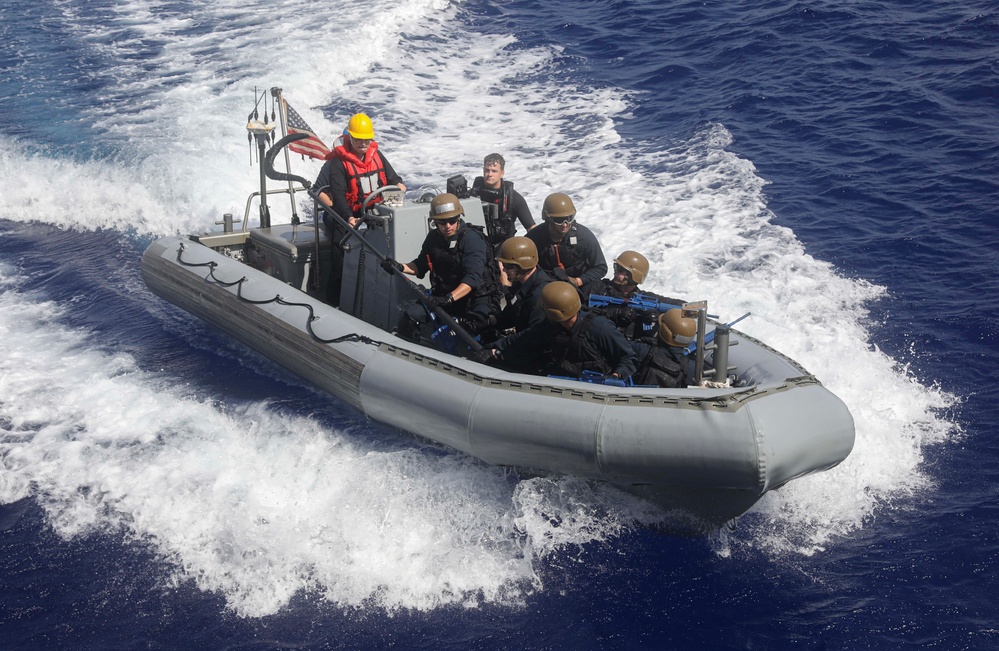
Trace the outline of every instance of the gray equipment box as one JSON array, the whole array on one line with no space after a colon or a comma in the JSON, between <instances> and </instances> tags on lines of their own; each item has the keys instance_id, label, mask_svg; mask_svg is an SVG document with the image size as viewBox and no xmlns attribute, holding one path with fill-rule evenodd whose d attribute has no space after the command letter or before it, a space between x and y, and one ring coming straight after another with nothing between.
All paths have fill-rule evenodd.
<instances>
[{"instance_id":1,"label":"gray equipment box","mask_svg":"<svg viewBox=\"0 0 999 651\"><path fill-rule=\"evenodd\" d=\"M311 291L308 286L316 252L314 228L312 224L302 224L298 225L285 224L264 228L250 229L245 250L248 264L276 278L312 295L325 296L325 277L318 278L318 291ZM319 246L320 264L323 269L328 269L330 264L330 244L329 237L321 227L318 232L320 237Z\"/></svg>"},{"instance_id":2,"label":"gray equipment box","mask_svg":"<svg viewBox=\"0 0 999 651\"><path fill-rule=\"evenodd\" d=\"M397 325L402 306L415 300L413 292L407 288L404 280L381 269L379 258L366 249L354 236L343 243L344 260L340 309L380 328L390 331ZM408 263L418 256L429 230L429 204L404 202L401 206L377 205L373 214L368 214L358 234L379 252L398 261ZM462 199L462 205L466 212L465 221L482 226L485 222L482 203L476 198ZM429 278L419 279L413 276L407 277L429 289Z\"/></svg>"}]
</instances>

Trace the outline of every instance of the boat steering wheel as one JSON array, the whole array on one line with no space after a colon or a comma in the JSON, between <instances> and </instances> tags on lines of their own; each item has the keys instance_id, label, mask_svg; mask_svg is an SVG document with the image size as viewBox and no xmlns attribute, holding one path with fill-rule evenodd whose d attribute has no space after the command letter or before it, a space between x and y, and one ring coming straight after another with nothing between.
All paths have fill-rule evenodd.
<instances>
[{"instance_id":1,"label":"boat steering wheel","mask_svg":"<svg viewBox=\"0 0 999 651\"><path fill-rule=\"evenodd\" d=\"M399 191L400 189L398 186L393 184L379 187L369 194L363 201L361 209L362 221L367 213L369 208L376 198L378 198L387 191Z\"/></svg>"}]
</instances>

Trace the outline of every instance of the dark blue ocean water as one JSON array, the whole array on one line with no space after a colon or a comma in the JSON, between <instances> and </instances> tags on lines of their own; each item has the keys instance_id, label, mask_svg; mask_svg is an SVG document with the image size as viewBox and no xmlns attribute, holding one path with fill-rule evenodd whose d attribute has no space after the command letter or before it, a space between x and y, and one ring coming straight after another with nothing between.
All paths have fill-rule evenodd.
<instances>
[{"instance_id":1,"label":"dark blue ocean water","mask_svg":"<svg viewBox=\"0 0 999 651\"><path fill-rule=\"evenodd\" d=\"M331 8L305 3L90 2L8 2L0 22L0 111L8 120L0 139L0 615L1 649L354 649L785 649L999 649L999 445L996 441L999 347L999 7L989 2L840 3L600 2L354 2ZM434 183L497 148L533 209L553 187L574 193L608 254L641 245L660 269L656 283L708 296L733 314L752 308L758 334L794 355L847 402L858 424L858 443L848 462L813 481L795 481L728 529L703 538L679 538L645 525L640 506L569 479L519 479L370 422L148 294L138 274L140 252L159 234L209 229L223 210L241 213L256 173L241 130L255 87L278 85L317 130L336 134L345 116L361 108L373 112L383 146L412 186Z\"/></svg>"}]
</instances>

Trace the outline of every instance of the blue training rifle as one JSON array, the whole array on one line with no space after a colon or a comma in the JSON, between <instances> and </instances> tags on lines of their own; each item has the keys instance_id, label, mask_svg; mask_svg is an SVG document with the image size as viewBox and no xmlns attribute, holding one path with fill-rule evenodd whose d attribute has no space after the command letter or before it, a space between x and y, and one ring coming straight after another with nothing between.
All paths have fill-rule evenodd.
<instances>
[{"instance_id":1,"label":"blue training rifle","mask_svg":"<svg viewBox=\"0 0 999 651\"><path fill-rule=\"evenodd\" d=\"M629 298L621 298L592 294L588 298L588 306L592 308L601 308L611 305L622 305L639 310L644 310L656 312L664 312L676 308L682 308L683 306L669 303L659 302L655 297L648 295L639 293L634 295ZM709 315L706 315L712 318L717 318L717 315Z\"/></svg>"},{"instance_id":2,"label":"blue training rifle","mask_svg":"<svg viewBox=\"0 0 999 651\"><path fill-rule=\"evenodd\" d=\"M578 377L550 375L548 377L554 379L568 380L619 387L642 387L647 385L635 385L631 377L623 379L604 375L595 371L588 370L584 370L582 376Z\"/></svg>"}]
</instances>

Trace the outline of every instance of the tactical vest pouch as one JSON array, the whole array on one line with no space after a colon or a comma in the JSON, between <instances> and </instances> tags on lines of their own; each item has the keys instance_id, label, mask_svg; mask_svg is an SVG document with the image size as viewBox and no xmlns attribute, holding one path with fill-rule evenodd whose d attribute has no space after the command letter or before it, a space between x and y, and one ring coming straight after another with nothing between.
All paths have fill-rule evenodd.
<instances>
[{"instance_id":1,"label":"tactical vest pouch","mask_svg":"<svg viewBox=\"0 0 999 651\"><path fill-rule=\"evenodd\" d=\"M668 352L657 345L650 354L648 369L645 382L657 384L661 387L670 388L678 388L686 385L686 374L681 363L674 360Z\"/></svg>"}]
</instances>

